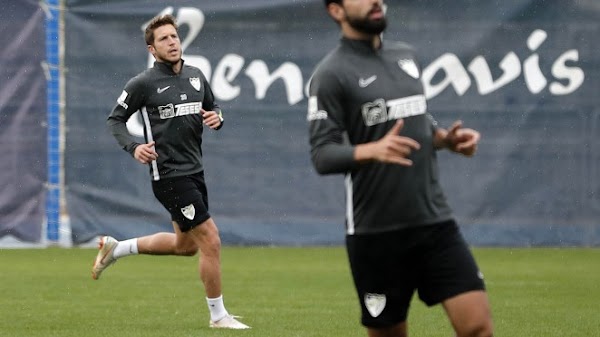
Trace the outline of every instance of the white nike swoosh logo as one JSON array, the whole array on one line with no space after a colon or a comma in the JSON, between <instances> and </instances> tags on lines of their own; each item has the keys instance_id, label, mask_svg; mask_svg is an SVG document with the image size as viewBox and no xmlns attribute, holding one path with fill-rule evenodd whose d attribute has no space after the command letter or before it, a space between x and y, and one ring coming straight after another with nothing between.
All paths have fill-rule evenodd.
<instances>
[{"instance_id":1,"label":"white nike swoosh logo","mask_svg":"<svg viewBox=\"0 0 600 337\"><path fill-rule=\"evenodd\" d=\"M365 88L366 87L372 83L377 79L377 75L374 75L366 79L360 78L359 81L359 85L361 88Z\"/></svg>"},{"instance_id":2,"label":"white nike swoosh logo","mask_svg":"<svg viewBox=\"0 0 600 337\"><path fill-rule=\"evenodd\" d=\"M157 93L159 93L159 94L165 91L171 87L169 86L167 86L163 88L157 88Z\"/></svg>"}]
</instances>

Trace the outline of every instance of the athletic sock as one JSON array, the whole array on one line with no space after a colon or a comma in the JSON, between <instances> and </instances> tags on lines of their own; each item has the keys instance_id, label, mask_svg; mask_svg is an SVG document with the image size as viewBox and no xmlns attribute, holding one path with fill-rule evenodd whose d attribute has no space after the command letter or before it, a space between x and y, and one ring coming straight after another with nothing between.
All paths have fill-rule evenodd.
<instances>
[{"instance_id":1,"label":"athletic sock","mask_svg":"<svg viewBox=\"0 0 600 337\"><path fill-rule=\"evenodd\" d=\"M211 321L215 322L223 318L228 315L228 313L224 306L223 297L222 295L216 298L206 298L208 307L210 312L211 320Z\"/></svg>"},{"instance_id":2,"label":"athletic sock","mask_svg":"<svg viewBox=\"0 0 600 337\"><path fill-rule=\"evenodd\" d=\"M127 256L132 255L138 254L137 237L133 239L125 240L118 243L114 250L113 255L115 258L119 258Z\"/></svg>"}]
</instances>

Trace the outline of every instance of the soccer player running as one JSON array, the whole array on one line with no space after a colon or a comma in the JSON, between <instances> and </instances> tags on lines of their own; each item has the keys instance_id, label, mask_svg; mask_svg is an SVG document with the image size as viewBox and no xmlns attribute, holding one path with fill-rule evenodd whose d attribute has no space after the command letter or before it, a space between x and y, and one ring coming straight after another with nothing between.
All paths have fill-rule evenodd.
<instances>
[{"instance_id":1,"label":"soccer player running","mask_svg":"<svg viewBox=\"0 0 600 337\"><path fill-rule=\"evenodd\" d=\"M429 306L441 303L458 337L492 336L492 319L482 275L454 220L439 182L436 151L444 149L467 156L474 156L480 136L477 131L463 127L459 120L447 130L439 127L426 110L426 103L418 65L413 49L406 44L382 41L381 34L387 26L382 0L324 0L328 13L340 27L342 35L340 44L324 58L316 68L311 81L307 118L309 122L311 155L314 166L320 174L345 174L346 201L346 246L353 278L362 311L362 322L370 337L407 337L407 315L412 296L416 290L420 299Z\"/></svg>"},{"instance_id":2,"label":"soccer player running","mask_svg":"<svg viewBox=\"0 0 600 337\"><path fill-rule=\"evenodd\" d=\"M221 244L218 228L208 212L208 201L203 169L201 145L204 126L217 131L223 126L223 118L219 107L215 102L210 86L202 72L197 68L184 64L177 23L172 15L162 15L152 19L145 30L145 40L148 50L156 60L153 66L128 81L107 121L108 127L121 147L128 152L138 161L149 166L154 195L171 214L174 233L163 232L119 242L110 236L100 238L99 249L92 271L92 279L98 279L103 271L118 259L130 255L139 254L193 256L200 250L199 267L200 278L203 283L210 315L209 326L215 328L246 329L250 328L230 315L224 306L221 288L220 250ZM128 133L126 123L130 116L138 110L142 113L145 129L145 144L138 144Z\"/></svg>"}]
</instances>

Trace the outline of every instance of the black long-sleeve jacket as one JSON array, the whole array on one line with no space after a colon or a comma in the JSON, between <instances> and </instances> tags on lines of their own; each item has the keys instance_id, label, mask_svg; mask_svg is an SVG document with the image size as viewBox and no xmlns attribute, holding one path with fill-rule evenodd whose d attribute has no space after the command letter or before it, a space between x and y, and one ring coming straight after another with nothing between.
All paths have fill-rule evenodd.
<instances>
[{"instance_id":1,"label":"black long-sleeve jacket","mask_svg":"<svg viewBox=\"0 0 600 337\"><path fill-rule=\"evenodd\" d=\"M107 120L107 125L121 147L132 155L139 144L128 132L125 122L139 109L143 121L145 142L154 141L158 159L150 164L150 174L153 180L157 180L196 173L203 170L202 149L203 120L201 110L221 112L215 101L209 84L201 70L184 64L179 75L173 72L171 64L155 62L153 67L146 70L129 80Z\"/></svg>"},{"instance_id":2,"label":"black long-sleeve jacket","mask_svg":"<svg viewBox=\"0 0 600 337\"><path fill-rule=\"evenodd\" d=\"M380 49L374 49L370 42L342 38L340 45L326 56L317 67L311 80L307 119L309 123L311 153L313 164L320 174L345 173L347 207L346 214L347 234L379 233L409 227L426 225L449 220L452 215L439 182L436 154L433 144L436 123L428 113L423 86L420 80L420 71L413 48L405 44L384 42ZM373 162L359 165L354 159L354 145L380 140L400 118L405 121L400 134L420 142L420 149L412 152L410 159L414 162L411 167Z\"/></svg>"}]
</instances>

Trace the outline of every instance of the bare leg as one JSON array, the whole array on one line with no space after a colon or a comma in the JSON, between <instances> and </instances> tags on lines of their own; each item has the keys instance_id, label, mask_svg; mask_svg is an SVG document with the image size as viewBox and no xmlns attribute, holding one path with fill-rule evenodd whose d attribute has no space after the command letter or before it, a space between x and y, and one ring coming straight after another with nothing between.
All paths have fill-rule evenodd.
<instances>
[{"instance_id":1,"label":"bare leg","mask_svg":"<svg viewBox=\"0 0 600 337\"><path fill-rule=\"evenodd\" d=\"M407 322L403 322L399 324L392 327L379 329L371 328L367 329L369 337L408 337L407 330Z\"/></svg>"},{"instance_id":2,"label":"bare leg","mask_svg":"<svg viewBox=\"0 0 600 337\"><path fill-rule=\"evenodd\" d=\"M139 254L166 255L193 256L200 250L201 254L199 258L199 269L200 277L204 285L207 298L215 298L221 296L221 284L220 253L221 243L217 227L211 217L209 219L187 232L181 232L176 222L173 222L174 233L170 233L162 232L138 238L137 244Z\"/></svg>"},{"instance_id":3,"label":"bare leg","mask_svg":"<svg viewBox=\"0 0 600 337\"><path fill-rule=\"evenodd\" d=\"M209 325L212 328L245 329L249 329L249 326L238 321L235 317L230 315L225 308L222 295L221 270L220 256L221 242L218 229L211 217L209 219L187 232L182 234L193 239L193 241L200 250L199 267L200 278L203 283L211 318Z\"/></svg>"},{"instance_id":4,"label":"bare leg","mask_svg":"<svg viewBox=\"0 0 600 337\"><path fill-rule=\"evenodd\" d=\"M138 238L137 244L139 254L163 255L193 256L198 252L198 248L192 237L181 232L177 224L173 221L173 226L175 233L170 233L162 232Z\"/></svg>"},{"instance_id":5,"label":"bare leg","mask_svg":"<svg viewBox=\"0 0 600 337\"><path fill-rule=\"evenodd\" d=\"M198 261L200 278L203 284L211 318L209 325L212 328L245 329L251 328L240 322L233 316L228 313L223 304L220 257L221 243L218 230L213 220L210 218L187 232L182 232L177 223L173 221L174 234L163 232L138 238L134 240L126 240L123 248L133 254L168 255L193 256L200 250L201 254ZM110 261L102 263L106 259L107 253L101 249L97 257L92 270L92 278L97 279L105 268L116 260L111 253ZM130 245L137 245L137 250L132 251ZM117 241L111 238L113 246ZM124 254L120 256L128 256Z\"/></svg>"},{"instance_id":6,"label":"bare leg","mask_svg":"<svg viewBox=\"0 0 600 337\"><path fill-rule=\"evenodd\" d=\"M458 295L447 300L442 303L456 333L457 337L489 337L493 336L493 327L489 302L485 291L473 291Z\"/></svg>"},{"instance_id":7,"label":"bare leg","mask_svg":"<svg viewBox=\"0 0 600 337\"><path fill-rule=\"evenodd\" d=\"M190 235L197 247L200 249L201 255L199 259L199 269L200 277L204 285L207 298L216 298L221 296L221 274L220 255L221 243L218 230L212 218L208 218L205 222L184 234Z\"/></svg>"}]
</instances>

